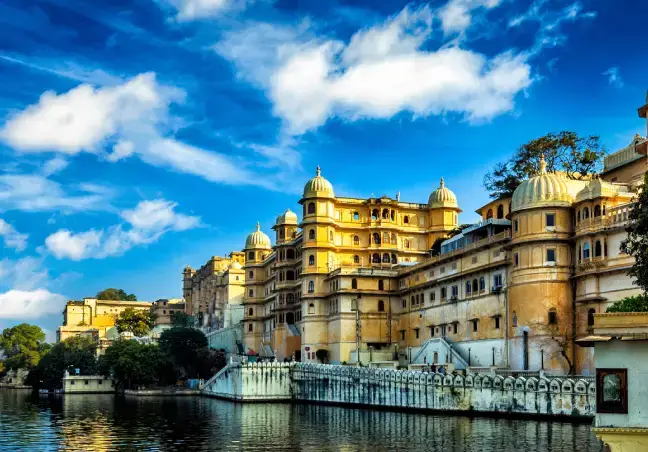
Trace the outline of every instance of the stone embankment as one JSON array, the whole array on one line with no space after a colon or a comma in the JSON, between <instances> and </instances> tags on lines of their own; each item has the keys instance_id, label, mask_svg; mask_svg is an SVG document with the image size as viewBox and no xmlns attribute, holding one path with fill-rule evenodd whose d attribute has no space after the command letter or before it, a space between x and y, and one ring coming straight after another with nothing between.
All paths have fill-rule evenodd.
<instances>
[{"instance_id":1,"label":"stone embankment","mask_svg":"<svg viewBox=\"0 0 648 452\"><path fill-rule=\"evenodd\" d=\"M302 402L398 409L492 415L564 417L575 420L591 419L595 412L595 384L590 381L560 377L541 378L507 377L482 374L462 375L446 375L427 372L298 363L271 363L249 364L231 363L203 385L202 394L242 402Z\"/></svg>"}]
</instances>

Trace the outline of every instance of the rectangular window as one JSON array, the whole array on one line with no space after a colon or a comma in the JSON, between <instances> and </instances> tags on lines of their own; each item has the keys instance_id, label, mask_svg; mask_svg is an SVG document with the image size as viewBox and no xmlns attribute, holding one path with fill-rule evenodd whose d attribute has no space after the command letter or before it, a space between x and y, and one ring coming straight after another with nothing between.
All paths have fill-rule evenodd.
<instances>
[{"instance_id":1,"label":"rectangular window","mask_svg":"<svg viewBox=\"0 0 648 452\"><path fill-rule=\"evenodd\" d=\"M478 320L474 320L472 321L473 325L473 332L477 332L478 330Z\"/></svg>"},{"instance_id":2,"label":"rectangular window","mask_svg":"<svg viewBox=\"0 0 648 452\"><path fill-rule=\"evenodd\" d=\"M433 291L431 292L430 293L430 299L431 303L433 301L435 301L435 292Z\"/></svg>"},{"instance_id":3,"label":"rectangular window","mask_svg":"<svg viewBox=\"0 0 648 452\"><path fill-rule=\"evenodd\" d=\"M440 272L441 274L445 273L445 266L441 266L440 268Z\"/></svg>"},{"instance_id":4,"label":"rectangular window","mask_svg":"<svg viewBox=\"0 0 648 452\"><path fill-rule=\"evenodd\" d=\"M89 385L89 380L85 380L85 385Z\"/></svg>"},{"instance_id":5,"label":"rectangular window","mask_svg":"<svg viewBox=\"0 0 648 452\"><path fill-rule=\"evenodd\" d=\"M495 322L495 329L500 329L500 317L496 317L494 318Z\"/></svg>"},{"instance_id":6,"label":"rectangular window","mask_svg":"<svg viewBox=\"0 0 648 452\"><path fill-rule=\"evenodd\" d=\"M415 338L418 339L419 339L419 329L417 328L418 329L414 329L415 334Z\"/></svg>"},{"instance_id":7,"label":"rectangular window","mask_svg":"<svg viewBox=\"0 0 648 452\"><path fill-rule=\"evenodd\" d=\"M430 328L430 336L433 337L435 336L435 328L436 327L432 326Z\"/></svg>"},{"instance_id":8,"label":"rectangular window","mask_svg":"<svg viewBox=\"0 0 648 452\"><path fill-rule=\"evenodd\" d=\"M502 283L502 275L500 274L495 274L493 278L494 285L495 287L499 287L501 288L503 284Z\"/></svg>"},{"instance_id":9,"label":"rectangular window","mask_svg":"<svg viewBox=\"0 0 648 452\"><path fill-rule=\"evenodd\" d=\"M102 380L98 380L98 384L101 385L103 384L103 381Z\"/></svg>"},{"instance_id":10,"label":"rectangular window","mask_svg":"<svg viewBox=\"0 0 648 452\"><path fill-rule=\"evenodd\" d=\"M478 257L477 256L473 256L472 259L472 264L477 264L478 260Z\"/></svg>"},{"instance_id":11,"label":"rectangular window","mask_svg":"<svg viewBox=\"0 0 648 452\"><path fill-rule=\"evenodd\" d=\"M75 381L71 381L70 384L71 385L75 385Z\"/></svg>"},{"instance_id":12,"label":"rectangular window","mask_svg":"<svg viewBox=\"0 0 648 452\"><path fill-rule=\"evenodd\" d=\"M457 262L453 262L452 265L452 270L456 270L457 268Z\"/></svg>"},{"instance_id":13,"label":"rectangular window","mask_svg":"<svg viewBox=\"0 0 648 452\"><path fill-rule=\"evenodd\" d=\"M628 410L628 398L627 369L622 369L598 368L596 371L596 413L608 413L627 414Z\"/></svg>"},{"instance_id":14,"label":"rectangular window","mask_svg":"<svg viewBox=\"0 0 648 452\"><path fill-rule=\"evenodd\" d=\"M519 257L518 253L515 253L514 256L514 265L515 267L519 266Z\"/></svg>"},{"instance_id":15,"label":"rectangular window","mask_svg":"<svg viewBox=\"0 0 648 452\"><path fill-rule=\"evenodd\" d=\"M453 285L452 288L452 296L454 297L458 297L458 285Z\"/></svg>"},{"instance_id":16,"label":"rectangular window","mask_svg":"<svg viewBox=\"0 0 648 452\"><path fill-rule=\"evenodd\" d=\"M407 301L406 299L402 299L402 306L403 308L407 308Z\"/></svg>"},{"instance_id":17,"label":"rectangular window","mask_svg":"<svg viewBox=\"0 0 648 452\"><path fill-rule=\"evenodd\" d=\"M519 224L517 219L515 220L514 221L514 232L517 233L519 229Z\"/></svg>"},{"instance_id":18,"label":"rectangular window","mask_svg":"<svg viewBox=\"0 0 648 452\"><path fill-rule=\"evenodd\" d=\"M555 263L556 262L555 249L547 249L546 252L546 261L549 262Z\"/></svg>"},{"instance_id":19,"label":"rectangular window","mask_svg":"<svg viewBox=\"0 0 648 452\"><path fill-rule=\"evenodd\" d=\"M458 333L458 323L454 323L453 326L453 333L456 334Z\"/></svg>"},{"instance_id":20,"label":"rectangular window","mask_svg":"<svg viewBox=\"0 0 648 452\"><path fill-rule=\"evenodd\" d=\"M555 227L555 214L546 214L546 226L549 227Z\"/></svg>"},{"instance_id":21,"label":"rectangular window","mask_svg":"<svg viewBox=\"0 0 648 452\"><path fill-rule=\"evenodd\" d=\"M401 330L400 332L401 340L404 341L405 339L405 330Z\"/></svg>"}]
</instances>

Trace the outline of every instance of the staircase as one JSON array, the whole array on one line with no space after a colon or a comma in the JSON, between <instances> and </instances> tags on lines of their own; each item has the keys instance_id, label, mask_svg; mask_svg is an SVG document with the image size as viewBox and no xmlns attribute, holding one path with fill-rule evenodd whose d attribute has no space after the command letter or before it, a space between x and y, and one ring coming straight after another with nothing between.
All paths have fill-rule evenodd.
<instances>
[{"instance_id":1,"label":"staircase","mask_svg":"<svg viewBox=\"0 0 648 452\"><path fill-rule=\"evenodd\" d=\"M423 364L423 356L427 354L432 355L434 351L441 352L445 354L450 354L452 358L451 360L457 369L464 369L468 367L468 363L459 353L454 347L443 338L430 338L422 345L416 354L412 359L412 364ZM428 364L432 364L432 360L428 360Z\"/></svg>"}]
</instances>

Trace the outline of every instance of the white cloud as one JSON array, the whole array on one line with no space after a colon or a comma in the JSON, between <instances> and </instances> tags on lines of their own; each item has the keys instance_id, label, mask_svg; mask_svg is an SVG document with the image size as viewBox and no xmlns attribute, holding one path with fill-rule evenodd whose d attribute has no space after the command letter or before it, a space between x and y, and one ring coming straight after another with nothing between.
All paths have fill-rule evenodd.
<instances>
[{"instance_id":1,"label":"white cloud","mask_svg":"<svg viewBox=\"0 0 648 452\"><path fill-rule=\"evenodd\" d=\"M44 177L48 177L63 170L69 165L69 161L60 157L56 157L46 161L43 165L41 171Z\"/></svg>"},{"instance_id":2,"label":"white cloud","mask_svg":"<svg viewBox=\"0 0 648 452\"><path fill-rule=\"evenodd\" d=\"M245 78L262 81L273 104L275 114L284 119L289 133L300 134L318 127L335 115L351 121L363 118L388 119L401 112L408 112L415 116L442 115L455 112L472 121L488 120L514 109L514 97L532 83L531 68L522 55L506 52L491 58L476 52L455 47L445 47L430 51L422 49L423 43L430 37L432 16L428 7L416 10L407 8L383 23L357 32L348 43L327 39L312 39L307 31L295 32L291 41L280 43L274 51L274 66L269 65L267 53L262 58L261 71L257 72L249 54L243 50L247 47L256 47L257 42L266 51L265 38L255 23L236 33L230 33L215 49L227 58L232 58L239 69L254 71ZM289 39L290 34L283 29L276 30L266 27L272 43L278 37Z\"/></svg>"},{"instance_id":3,"label":"white cloud","mask_svg":"<svg viewBox=\"0 0 648 452\"><path fill-rule=\"evenodd\" d=\"M477 9L482 8L487 9L491 9L498 6L502 0L450 0L437 11L441 20L443 30L446 34L455 33L461 33L468 29L472 22L472 12Z\"/></svg>"},{"instance_id":4,"label":"white cloud","mask_svg":"<svg viewBox=\"0 0 648 452\"><path fill-rule=\"evenodd\" d=\"M75 233L65 229L59 230L46 238L45 245L49 252L58 259L66 258L76 261L89 258L101 259L107 257L120 255L136 246L149 244L155 242L164 234L171 231L183 231L201 226L200 218L175 212L177 204L161 199L150 201L142 201L133 209L122 211L121 216L129 224L128 228L121 224L113 226L107 229L93 229L83 232Z\"/></svg>"},{"instance_id":5,"label":"white cloud","mask_svg":"<svg viewBox=\"0 0 648 452\"><path fill-rule=\"evenodd\" d=\"M64 188L58 183L38 174L0 174L0 210L47 211L53 210L74 211L103 210L107 209L111 191L107 188L102 191L98 189L98 185L82 184L77 187L68 187ZM87 189L94 186L94 192Z\"/></svg>"},{"instance_id":6,"label":"white cloud","mask_svg":"<svg viewBox=\"0 0 648 452\"><path fill-rule=\"evenodd\" d=\"M98 88L88 85L81 85L65 93L59 94L48 92L42 95L39 102L11 116L0 130L0 138L15 149L24 153L51 152L73 155L84 152L97 154L108 161L115 162L135 155L147 163L185 173L197 175L211 181L233 184L253 185L276 189L271 175L260 177L248 168L256 164L265 165L264 161L238 160L234 157L187 145L169 136L179 120L170 114L170 105L183 101L186 93L176 88L158 83L153 73L145 73L117 85ZM63 159L52 159L42 171L46 175L63 168Z\"/></svg>"},{"instance_id":7,"label":"white cloud","mask_svg":"<svg viewBox=\"0 0 648 452\"><path fill-rule=\"evenodd\" d=\"M14 227L2 219L0 217L0 237L3 238L5 247L14 249L17 251L23 251L27 247L27 243L28 235L19 233Z\"/></svg>"},{"instance_id":8,"label":"white cloud","mask_svg":"<svg viewBox=\"0 0 648 452\"><path fill-rule=\"evenodd\" d=\"M15 260L11 260L7 258L0 260L0 287L7 287L22 290L32 290L39 287L47 286L49 279L48 271L42 267L43 259L28 256Z\"/></svg>"},{"instance_id":9,"label":"white cloud","mask_svg":"<svg viewBox=\"0 0 648 452\"><path fill-rule=\"evenodd\" d=\"M612 67L610 68L604 72L602 74L607 76L609 84L620 88L623 87L623 81L620 75L619 74L619 68L617 67Z\"/></svg>"},{"instance_id":10,"label":"white cloud","mask_svg":"<svg viewBox=\"0 0 648 452\"><path fill-rule=\"evenodd\" d=\"M0 318L7 319L31 319L60 313L65 302L65 297L59 294L52 293L45 289L36 289L31 291L17 290L10 290L0 294Z\"/></svg>"},{"instance_id":11,"label":"white cloud","mask_svg":"<svg viewBox=\"0 0 648 452\"><path fill-rule=\"evenodd\" d=\"M250 0L164 0L177 11L177 20L182 21L186 21L216 16L227 10L234 8L242 9L245 5Z\"/></svg>"}]
</instances>

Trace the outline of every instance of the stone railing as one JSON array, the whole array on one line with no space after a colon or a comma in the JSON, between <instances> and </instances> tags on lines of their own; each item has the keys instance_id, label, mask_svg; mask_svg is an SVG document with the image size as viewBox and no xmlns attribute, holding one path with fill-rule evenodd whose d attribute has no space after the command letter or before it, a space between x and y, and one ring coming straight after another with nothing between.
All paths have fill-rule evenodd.
<instances>
[{"instance_id":1,"label":"stone railing","mask_svg":"<svg viewBox=\"0 0 648 452\"><path fill-rule=\"evenodd\" d=\"M259 363L255 364L230 364L204 385L203 394L240 401L286 401L381 407L385 408L493 414L497 413L521 416L554 416L580 419L593 417L595 410L595 383L581 378L557 377L517 377L487 374L447 374L375 368L298 363Z\"/></svg>"}]
</instances>

